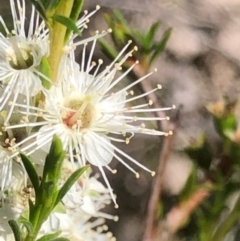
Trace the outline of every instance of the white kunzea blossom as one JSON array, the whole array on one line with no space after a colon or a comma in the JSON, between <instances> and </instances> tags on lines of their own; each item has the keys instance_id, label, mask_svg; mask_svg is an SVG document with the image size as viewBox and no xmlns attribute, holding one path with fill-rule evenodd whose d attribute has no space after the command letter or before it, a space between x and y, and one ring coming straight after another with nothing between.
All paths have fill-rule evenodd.
<instances>
[{"instance_id":1,"label":"white kunzea blossom","mask_svg":"<svg viewBox=\"0 0 240 241\"><path fill-rule=\"evenodd\" d=\"M110 203L111 197L109 194L109 190L100 183L95 176L90 177L89 173L85 173L72 187L67 193L60 204L57 206L43 225L40 231L39 236L60 230L62 231L61 236L74 241L83 241L87 240L91 241L114 241L115 239L110 232L107 232L108 228L105 224L105 219L110 219L118 222L118 217L99 211ZM63 166L62 173L61 182L65 182L66 178L72 173L72 169L70 166L68 161L66 161ZM89 220L94 217L96 218L93 222Z\"/></svg>"},{"instance_id":2,"label":"white kunzea blossom","mask_svg":"<svg viewBox=\"0 0 240 241\"><path fill-rule=\"evenodd\" d=\"M99 211L110 203L111 198L109 194L109 190L102 185L96 178L95 176L89 177L89 173L85 173L83 178L82 176L69 191L63 199L61 203L59 203L42 227L39 233L39 237L57 231L62 231L61 236L68 238L71 240L95 240L111 241L115 239L110 232L107 232L108 228L105 224L105 219L110 219L117 221L118 217ZM13 176L11 188L2 200L0 206L0 241L15 241L14 236L10 227L8 221L12 219L16 220L21 216L26 218L29 214L28 205L28 199L35 200L35 194L31 185L26 186L24 176ZM60 182L60 186L65 182L67 177L72 174L72 170L69 166L69 162L65 161ZM95 217L95 221L90 221L91 217ZM40 177L42 173L38 173Z\"/></svg>"},{"instance_id":3,"label":"white kunzea blossom","mask_svg":"<svg viewBox=\"0 0 240 241\"><path fill-rule=\"evenodd\" d=\"M5 196L4 192L10 190L13 185L13 178L24 178L25 175L24 170L22 166L19 161L15 160L18 158L10 158L11 152L9 151L6 148L2 148L0 145L0 198L1 200L5 198Z\"/></svg>"},{"instance_id":4,"label":"white kunzea blossom","mask_svg":"<svg viewBox=\"0 0 240 241\"><path fill-rule=\"evenodd\" d=\"M29 211L27 210L28 206L28 198L30 197L31 189L26 188L24 182L25 181L23 177L24 176L13 176L11 180L11 187L5 195L1 200L0 207L0 241L15 241L15 239L12 230L9 225L8 221L11 220L17 220L23 213Z\"/></svg>"},{"instance_id":5,"label":"white kunzea blossom","mask_svg":"<svg viewBox=\"0 0 240 241\"><path fill-rule=\"evenodd\" d=\"M107 232L109 228L103 223L105 222L103 218L98 218L94 221L90 220L92 216L82 212L81 210L66 210L66 213L55 212L51 213L48 219L43 225L40 231L40 236L51 233L61 230L61 237L65 237L72 241L86 241L84 240L93 241L115 241L116 239L111 232Z\"/></svg>"},{"instance_id":6,"label":"white kunzea blossom","mask_svg":"<svg viewBox=\"0 0 240 241\"><path fill-rule=\"evenodd\" d=\"M135 101L147 96L148 94L161 88L159 85L154 89L146 93L134 96L133 87L152 74L152 72L142 77L116 92L112 90L118 83L124 81L125 76L139 63L137 62L131 67L118 77L115 77L116 73L121 69L121 65L132 55L132 51L124 55L124 52L128 49L131 42L127 44L117 57L106 69L99 73L99 69L102 64L102 60L98 60L98 64L92 62L92 57L97 38L97 36L93 42L89 58L85 63L86 45L84 45L81 67L76 64L73 56L73 52L63 59L60 69L58 83L45 93L45 103L42 108L30 107L24 104L15 104L21 108L25 108L26 111L21 111L22 115L37 116L42 118L40 122L23 121L19 124L15 125L6 126L6 130L23 127L40 127L39 131L31 135L24 140L15 145L16 150L19 148L29 155L41 148L48 151L53 135L59 136L63 142L63 146L66 151L71 163L78 162L80 166L86 165L87 161L98 167L108 187L111 192L112 198L117 206L116 202L109 183L105 174L104 167L114 172L108 165L114 157L139 177L139 175L124 159L134 163L154 175L154 173L111 143L114 142L124 142L128 143L135 133L141 133L151 135L166 135L167 133L146 128L144 123L139 124L135 121L146 121L159 120L162 118L150 117L137 117L136 114L141 113L146 113L173 109L171 108L164 108L158 109L150 107L152 102L138 105L134 105ZM29 140L31 144L25 145Z\"/></svg>"},{"instance_id":7,"label":"white kunzea blossom","mask_svg":"<svg viewBox=\"0 0 240 241\"><path fill-rule=\"evenodd\" d=\"M4 132L6 131L0 131L0 199L6 198L5 197L4 192L9 190L12 186L13 184L12 177L15 177L16 179L21 178L19 179L24 178L24 168L23 168L18 156L17 156L13 158L11 157L12 153L12 146L14 146L16 142L21 140L25 138L27 134L26 128L22 128L20 129L11 130ZM15 113L14 113L11 117L9 121L10 124L15 124L19 122L19 114ZM2 127L6 117L6 112L8 111L3 111L1 112L0 113L0 127Z\"/></svg>"},{"instance_id":8,"label":"white kunzea blossom","mask_svg":"<svg viewBox=\"0 0 240 241\"><path fill-rule=\"evenodd\" d=\"M86 28L88 27L87 24L87 22L88 24L90 20L89 18L95 14L100 8L100 6L98 5L96 5L96 9L93 11L89 13L86 9L84 12L84 14L76 23L76 25L80 31L82 31ZM74 37L77 35L73 35Z\"/></svg>"},{"instance_id":9,"label":"white kunzea blossom","mask_svg":"<svg viewBox=\"0 0 240 241\"><path fill-rule=\"evenodd\" d=\"M13 30L11 31L8 29L1 15L0 18L0 23L3 27L6 34L0 33L0 83L4 90L4 91L0 98L0 110L1 112L6 104L11 104L6 121L7 123L10 118L19 94L24 95L28 106L30 104L30 98L36 95L43 89L40 77L50 82L39 70L40 63L43 57L48 55L49 50L48 35L48 31L45 27L44 22L41 21L39 15L33 7L32 8L29 25L27 33L25 32L26 22L26 12L25 1L15 0L10 0L11 12L13 20Z\"/></svg>"},{"instance_id":10,"label":"white kunzea blossom","mask_svg":"<svg viewBox=\"0 0 240 241\"><path fill-rule=\"evenodd\" d=\"M12 240L14 241L13 234L12 236L12 231L8 223L9 220L16 219L19 217L19 214L17 210L16 211L12 204L5 203L4 202L0 208L0 239L1 241L3 240L5 241ZM1 239L2 238L4 239Z\"/></svg>"}]
</instances>

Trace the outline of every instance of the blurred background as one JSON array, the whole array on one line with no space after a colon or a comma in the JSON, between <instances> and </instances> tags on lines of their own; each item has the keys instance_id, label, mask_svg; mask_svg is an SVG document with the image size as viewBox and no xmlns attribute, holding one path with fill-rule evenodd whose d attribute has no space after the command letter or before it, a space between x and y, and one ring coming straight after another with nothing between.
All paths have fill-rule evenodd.
<instances>
[{"instance_id":1,"label":"blurred background","mask_svg":"<svg viewBox=\"0 0 240 241\"><path fill-rule=\"evenodd\" d=\"M113 205L107 208L107 212L119 215L119 222L108 222L109 228L118 241L151 241L146 239L146 229L149 224L149 202L152 196L152 190L159 188L157 210L155 218L155 238L150 240L163 240L236 241L240 240L239 222L240 206L239 196L240 192L240 158L239 106L238 102L240 86L240 0L139 0L135 1L127 0L118 1L114 0L86 0L83 9L93 11L98 3L102 7L90 20L88 27L83 34L83 38L92 35L97 30L107 30L110 26L113 30L113 35L106 36L105 40L112 49L121 49L123 41L133 39L139 48L139 53L132 59L139 59L143 73L158 68L157 72L148 79L147 86L154 88L158 83L164 87L156 94L157 104L164 107L175 105L177 109L167 113L171 118L169 123L159 124L164 131L175 130L171 137L159 137L136 135L128 145L124 144L119 146L131 156L152 170L158 170L160 161L165 163L159 168L162 172L153 178L150 174L138 168L134 167L140 174L139 180L115 160L112 167L118 170L117 174L108 173L108 177L117 197L119 209L114 209ZM153 48L148 51L144 51L144 41L136 31L144 34L148 32L156 21L160 22L149 41L155 47L159 42L163 48L150 64L148 54L158 50ZM102 58L107 65L111 60L112 56L104 44L99 44L96 49L94 59ZM8 0L1 0L0 11L4 17L11 18L7 13L8 7ZM127 80L125 84L139 76L139 72L135 71ZM138 93L146 91L146 86L135 86ZM120 21L113 9L117 9L125 22ZM162 175L160 182L160 187L155 187L158 175ZM81 47L76 56L80 61L81 55ZM158 123L150 123L158 129ZM167 150L162 147L168 142ZM163 152L167 154L164 159ZM114 36L116 30L118 35Z\"/></svg>"},{"instance_id":2,"label":"blurred background","mask_svg":"<svg viewBox=\"0 0 240 241\"><path fill-rule=\"evenodd\" d=\"M91 18L88 29L83 34L87 34L93 30L104 30L109 27L105 20L107 15L114 22L114 14L111 9L118 9L126 20L127 25L132 31L136 29L143 33L147 33L153 24L157 21L161 23L154 38L155 42L161 41L167 28L172 28L171 35L166 45L165 49L151 65L149 69L157 68L158 72L150 77L151 85L155 87L158 82L164 87L157 95L160 106L167 106L176 105L179 113L177 126L166 162L162 184L161 197L159 202L162 206L158 220L158 232L156 240L218 240L235 241L240 240L238 228L239 210L234 209L239 197L239 156L230 152L238 152L239 144L235 135L238 131L240 75L240 0L165 0L161 1L153 0L129 1L100 0L96 3L102 7L98 13ZM117 223L109 223L110 229L119 241L137 241L144 240L148 210L148 204L154 179L146 172L139 170L140 178L138 179L122 166L116 162L118 173L109 177L118 198L119 210L111 210L121 217ZM164 142L164 138L159 138L137 135L129 145L121 146L130 155L151 169L156 170L161 156L161 152ZM213 189L203 198L196 201L197 190L209 181L214 185ZM178 214L174 215L173 211L179 207L184 207L183 203L189 204L192 199L196 202L194 207L185 213L178 222ZM85 1L85 9L95 9L96 1ZM105 62L109 60L100 48L96 53L96 58L103 58ZM108 36L106 41L115 49L120 47ZM176 110L166 113L175 120ZM234 222L230 221L233 208L236 215ZM230 138L234 147L228 148ZM227 231L219 234L218 228ZM121 24L117 23L116 28L121 29ZM232 117L232 124L226 124ZM190 180L194 175L196 183Z\"/></svg>"}]
</instances>

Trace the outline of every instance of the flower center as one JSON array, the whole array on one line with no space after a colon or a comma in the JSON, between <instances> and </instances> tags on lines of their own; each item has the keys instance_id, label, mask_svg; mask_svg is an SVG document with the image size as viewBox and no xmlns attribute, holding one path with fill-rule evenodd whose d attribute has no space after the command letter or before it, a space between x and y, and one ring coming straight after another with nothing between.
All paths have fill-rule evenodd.
<instances>
[{"instance_id":1,"label":"flower center","mask_svg":"<svg viewBox=\"0 0 240 241\"><path fill-rule=\"evenodd\" d=\"M65 99L64 104L64 109L62 112L62 117L63 123L67 126L72 129L77 129L82 130L87 128L90 127L95 115L95 109L91 101L91 97L89 96L80 96L76 93L72 93L69 97Z\"/></svg>"},{"instance_id":2,"label":"flower center","mask_svg":"<svg viewBox=\"0 0 240 241\"><path fill-rule=\"evenodd\" d=\"M8 40L10 41L12 45L12 49L7 51L6 53L7 57L7 59L12 68L16 69L17 70L27 69L33 65L33 57L30 50L27 49L27 45L24 49L24 47L20 47L14 37L13 37Z\"/></svg>"}]
</instances>

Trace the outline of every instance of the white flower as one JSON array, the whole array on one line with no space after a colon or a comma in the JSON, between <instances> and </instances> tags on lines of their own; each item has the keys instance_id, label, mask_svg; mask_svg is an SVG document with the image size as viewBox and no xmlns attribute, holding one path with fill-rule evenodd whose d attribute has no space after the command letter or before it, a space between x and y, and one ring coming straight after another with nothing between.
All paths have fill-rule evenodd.
<instances>
[{"instance_id":1,"label":"white flower","mask_svg":"<svg viewBox=\"0 0 240 241\"><path fill-rule=\"evenodd\" d=\"M102 185L97 179L96 176L89 177L89 173L85 172L78 181L74 184L54 210L42 227L39 236L60 230L62 231L61 236L68 238L74 241L86 241L84 240L95 241L101 240L108 241L115 240L115 239L110 232L106 232L108 228L105 224L105 219L110 219L114 221L118 221L118 217L103 212L100 210L110 203L111 197L109 194L109 190ZM64 183L66 178L73 172L69 161L66 161L64 165L60 184Z\"/></svg>"},{"instance_id":2,"label":"white flower","mask_svg":"<svg viewBox=\"0 0 240 241\"><path fill-rule=\"evenodd\" d=\"M30 103L30 98L38 93L42 88L40 77L44 78L49 81L38 69L40 63L43 57L48 55L48 30L45 29L44 22L40 22L39 15L32 6L30 21L27 34L25 31L26 25L25 23L26 19L26 14L25 1L15 0L10 0L11 11L14 29L10 32L1 16L0 17L0 23L4 28L6 36L0 33L0 84L5 89L0 99L0 112L8 102L12 106L9 110L6 122L10 119L12 113L19 94L24 95L28 106Z\"/></svg>"},{"instance_id":3,"label":"white flower","mask_svg":"<svg viewBox=\"0 0 240 241\"><path fill-rule=\"evenodd\" d=\"M11 220L17 220L23 213L27 211L28 205L29 192L26 192L26 190L24 187L24 179L18 177L16 178L12 177L12 188L8 190L8 191L5 196L5 198L1 200L0 209L0 241L14 241L15 239L12 230L9 225L8 221Z\"/></svg>"},{"instance_id":4,"label":"white flower","mask_svg":"<svg viewBox=\"0 0 240 241\"><path fill-rule=\"evenodd\" d=\"M19 215L11 204L4 203L0 208L0 237L5 237L5 238L9 236L9 239L12 235L12 231L8 223L9 220L16 219L20 216Z\"/></svg>"},{"instance_id":5,"label":"white flower","mask_svg":"<svg viewBox=\"0 0 240 241\"><path fill-rule=\"evenodd\" d=\"M33 134L24 140L15 145L16 149L31 139L31 143L20 150L25 151L28 155L41 148L48 150L54 134L58 135L61 139L72 164L77 160L80 166L84 166L87 161L98 167L110 191L111 188L104 171L104 167L114 172L108 165L114 157L139 177L139 175L128 163L124 161L124 158L137 165L154 175L154 173L118 148L111 143L114 142L126 142L127 145L135 133L141 133L151 135L166 135L166 133L146 128L144 123L139 123L135 121L145 121L159 120L162 118L150 117L138 117L134 114L141 113L146 113L173 109L169 108L156 109L150 108L151 102L144 104L134 105L135 101L160 88L160 86L146 93L134 96L127 97L134 94L131 88L152 74L152 72L114 93L111 91L119 82L123 81L125 77L138 63L135 64L119 77L115 77L116 72L121 69L121 65L131 56L132 51L124 56L122 56L131 43L129 42L110 66L100 73L97 72L102 64L100 59L98 65L91 63L93 51L92 49L87 63L85 63L85 45L83 51L83 55L81 68L80 71L71 54L71 58L65 58L59 76L59 82L49 90L46 96L44 109L19 104L18 107L29 108L29 114L35 116L40 116L44 120L40 122L27 122L6 127L6 129L12 129L26 126L35 127L41 127L39 131ZM91 76L90 73L94 66L97 68ZM114 195L111 190L112 198L116 204ZM96 43L96 38L93 42L93 49ZM28 114L25 110L21 114ZM131 125L134 121L137 125Z\"/></svg>"},{"instance_id":6,"label":"white flower","mask_svg":"<svg viewBox=\"0 0 240 241\"><path fill-rule=\"evenodd\" d=\"M87 24L90 20L88 19L95 14L100 8L100 6L98 5L96 5L96 9L93 11L89 13L86 9L84 12L84 14L76 23L76 25L80 31L81 31L85 30L83 29L88 27ZM74 37L78 35L73 35Z\"/></svg>"},{"instance_id":7,"label":"white flower","mask_svg":"<svg viewBox=\"0 0 240 241\"><path fill-rule=\"evenodd\" d=\"M69 210L65 213L52 212L47 221L43 224L38 237L44 236L42 235L55 232L61 229L61 237L65 237L73 241L114 241L116 240L110 232L107 232L108 228L104 223L104 219L99 218L94 221L90 220L92 218L91 215L87 215L79 210L69 211Z\"/></svg>"},{"instance_id":8,"label":"white flower","mask_svg":"<svg viewBox=\"0 0 240 241\"><path fill-rule=\"evenodd\" d=\"M23 139L27 136L27 132L25 127L20 129L11 130L5 131L0 132L0 199L4 199L4 192L8 190L12 187L13 182L12 181L12 177L14 177L18 179L24 178L24 169L21 162L19 162L19 157L17 156L13 158L11 156L13 152L12 153L12 148L15 144L17 142ZM19 115L14 113L9 121L10 124L18 123L19 121ZM2 111L1 113L0 111L0 129L1 128L3 124L6 117L6 111Z\"/></svg>"},{"instance_id":9,"label":"white flower","mask_svg":"<svg viewBox=\"0 0 240 241\"><path fill-rule=\"evenodd\" d=\"M81 207L82 210L87 213L93 216L94 217L104 217L108 218L101 213L96 210L103 209L105 205L110 204L111 197L109 194L109 189L105 188L103 184L97 180L96 176L91 176L93 177L83 178L81 181L81 183L83 191L83 203Z\"/></svg>"},{"instance_id":10,"label":"white flower","mask_svg":"<svg viewBox=\"0 0 240 241\"><path fill-rule=\"evenodd\" d=\"M7 148L4 148L0 147L0 199L3 199L5 195L4 196L4 191L8 190L12 187L13 183L12 184L13 177L18 178L24 178L24 170L21 165L20 163L19 163L15 160L13 160L17 158L12 158L10 157L11 153Z\"/></svg>"},{"instance_id":11,"label":"white flower","mask_svg":"<svg viewBox=\"0 0 240 241\"><path fill-rule=\"evenodd\" d=\"M109 194L109 189L105 188L103 184L98 181L96 176L89 177L90 172L85 172L71 188L68 192L64 197L62 201L66 209L75 210L81 209L84 212L94 217L104 217L97 210L102 209L105 205L110 204L111 200L111 196ZM73 164L66 160L65 160L62 168L61 177L59 184L61 187L77 167L77 164L73 169Z\"/></svg>"},{"instance_id":12,"label":"white flower","mask_svg":"<svg viewBox=\"0 0 240 241\"><path fill-rule=\"evenodd\" d=\"M15 238L13 234L9 234L9 235L0 236L0 241L15 241Z\"/></svg>"}]
</instances>

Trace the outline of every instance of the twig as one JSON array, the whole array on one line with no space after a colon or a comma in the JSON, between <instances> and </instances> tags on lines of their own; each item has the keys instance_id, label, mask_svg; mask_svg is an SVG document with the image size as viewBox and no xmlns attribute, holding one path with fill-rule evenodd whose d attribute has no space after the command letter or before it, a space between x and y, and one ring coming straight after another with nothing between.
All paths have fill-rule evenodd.
<instances>
[{"instance_id":1,"label":"twig","mask_svg":"<svg viewBox=\"0 0 240 241\"><path fill-rule=\"evenodd\" d=\"M167 161L171 152L171 149L174 138L176 131L176 125L174 125L173 130L172 128L173 134L165 138L163 145L163 147L160 153L159 163L158 168L155 179L153 182L152 189L152 193L149 201L148 208L147 218L146 223L146 227L144 235L144 241L151 241L155 240L155 238L157 231L156 229L157 225L156 221L157 217L156 215L159 201L163 187L164 175Z\"/></svg>"},{"instance_id":2,"label":"twig","mask_svg":"<svg viewBox=\"0 0 240 241\"><path fill-rule=\"evenodd\" d=\"M177 127L177 122L174 124L165 119L165 120L157 122L158 127L159 131L161 129L166 132L172 131L172 135L165 138L162 149L159 155L159 163L155 179L152 186L152 193L149 201L148 208L145 233L144 234L144 241L153 241L157 230L156 229L157 225L156 224L156 216L158 205L159 200L161 195L164 177L165 170L167 161L171 152L171 149L175 134ZM159 102L157 97L153 91L146 97L149 102L150 99L153 103L154 108L162 108ZM143 93L149 92L152 88L151 84L149 80L150 79L146 79L140 82ZM134 74L140 78L145 75L145 72L141 65L137 65L133 70ZM164 111L159 111L154 113L156 117L162 118L166 118L166 115Z\"/></svg>"}]
</instances>

